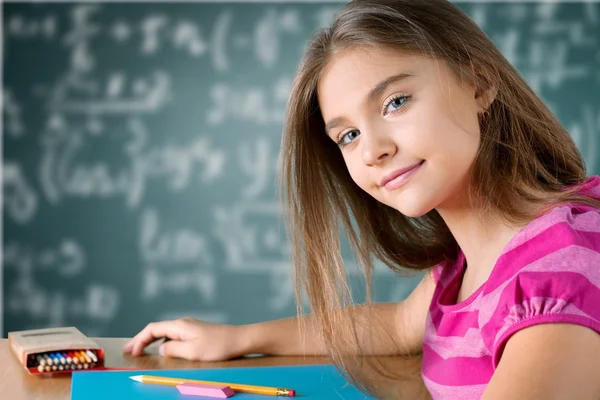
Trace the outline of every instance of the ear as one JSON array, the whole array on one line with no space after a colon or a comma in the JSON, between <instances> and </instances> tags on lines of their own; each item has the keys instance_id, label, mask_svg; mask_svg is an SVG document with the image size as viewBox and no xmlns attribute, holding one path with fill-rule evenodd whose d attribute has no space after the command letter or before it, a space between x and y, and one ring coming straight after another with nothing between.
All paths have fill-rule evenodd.
<instances>
[{"instance_id":1,"label":"ear","mask_svg":"<svg viewBox=\"0 0 600 400\"><path fill-rule=\"evenodd\" d=\"M492 80L480 73L475 73L475 92L474 96L478 103L481 108L481 112L485 112L491 105L494 101L496 97L498 92L498 88L496 84L494 84Z\"/></svg>"}]
</instances>

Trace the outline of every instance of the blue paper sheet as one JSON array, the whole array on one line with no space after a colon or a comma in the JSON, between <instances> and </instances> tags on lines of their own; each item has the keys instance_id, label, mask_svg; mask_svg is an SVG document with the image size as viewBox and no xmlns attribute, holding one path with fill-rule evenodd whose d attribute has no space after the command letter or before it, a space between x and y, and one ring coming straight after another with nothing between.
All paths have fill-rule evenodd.
<instances>
[{"instance_id":1,"label":"blue paper sheet","mask_svg":"<svg viewBox=\"0 0 600 400\"><path fill-rule=\"evenodd\" d=\"M301 400L323 399L332 400L337 399L352 400L376 399L366 395L348 383L332 364L303 366L253 367L238 368L196 369L129 371L90 371L74 372L72 378L72 391L71 400L128 400L132 399L147 400L188 400L209 398L183 395L173 386L140 383L129 379L130 376L141 375L154 375L203 380L288 388L296 390L296 399ZM266 400L283 399L283 397L268 396L243 393L236 393L231 399L240 400L245 399Z\"/></svg>"}]
</instances>

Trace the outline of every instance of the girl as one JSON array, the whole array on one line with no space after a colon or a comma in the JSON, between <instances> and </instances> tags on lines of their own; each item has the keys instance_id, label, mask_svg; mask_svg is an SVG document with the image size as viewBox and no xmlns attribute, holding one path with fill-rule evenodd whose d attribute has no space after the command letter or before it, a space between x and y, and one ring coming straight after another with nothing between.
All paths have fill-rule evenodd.
<instances>
[{"instance_id":1,"label":"girl","mask_svg":"<svg viewBox=\"0 0 600 400\"><path fill-rule=\"evenodd\" d=\"M482 31L462 11L446 0L357 0L346 5L329 28L318 32L309 44L291 90L283 148L282 178L295 254L297 297L306 292L312 313L308 316L244 326L225 326L184 319L149 324L124 349L136 355L159 336L174 339L161 346L162 354L192 359L221 360L249 353L280 354L327 354L359 384L365 383L352 367L359 356L422 353L422 378L435 399L595 399L600 397L600 307L600 177L587 178L583 160L568 133ZM394 270L409 269L427 271L422 281L407 299L397 304L352 305L340 254L338 224L341 220L364 268L369 289L373 255Z\"/></svg>"}]
</instances>

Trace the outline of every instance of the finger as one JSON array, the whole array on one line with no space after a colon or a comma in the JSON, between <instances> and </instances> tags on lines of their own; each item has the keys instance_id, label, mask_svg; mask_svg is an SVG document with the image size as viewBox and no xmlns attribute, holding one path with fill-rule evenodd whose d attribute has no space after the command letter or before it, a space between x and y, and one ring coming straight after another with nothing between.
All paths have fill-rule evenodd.
<instances>
[{"instance_id":1,"label":"finger","mask_svg":"<svg viewBox=\"0 0 600 400\"><path fill-rule=\"evenodd\" d=\"M135 342L133 338L128 342L128 343L124 345L123 351L126 353L130 353L131 352ZM164 343L165 342L170 341L171 339L167 337L162 337ZM160 340L159 338L158 340Z\"/></svg>"},{"instance_id":2,"label":"finger","mask_svg":"<svg viewBox=\"0 0 600 400\"><path fill-rule=\"evenodd\" d=\"M155 322L149 324L133 338L129 347L132 355L138 355L142 354L144 348L153 342L161 338L166 337L170 339L180 339L177 321L163 321L161 322Z\"/></svg>"},{"instance_id":3,"label":"finger","mask_svg":"<svg viewBox=\"0 0 600 400\"><path fill-rule=\"evenodd\" d=\"M190 360L200 360L194 354L193 349L194 345L193 341L190 340L186 341L169 341L162 344L159 349L160 356L169 357L173 357L182 358Z\"/></svg>"}]
</instances>

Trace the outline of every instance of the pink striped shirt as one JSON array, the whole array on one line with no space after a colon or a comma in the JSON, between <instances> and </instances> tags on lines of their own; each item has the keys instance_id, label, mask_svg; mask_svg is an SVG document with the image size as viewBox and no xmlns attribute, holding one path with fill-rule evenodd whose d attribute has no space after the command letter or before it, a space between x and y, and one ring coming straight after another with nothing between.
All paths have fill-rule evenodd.
<instances>
[{"instance_id":1,"label":"pink striped shirt","mask_svg":"<svg viewBox=\"0 0 600 400\"><path fill-rule=\"evenodd\" d=\"M600 333L600 227L600 210L588 206L572 204L559 206L533 221L513 237L501 254L487 281L463 302L456 303L465 263L462 251L457 261L440 264L433 271L436 287L427 317L423 349L422 377L433 399L469 400L480 399L501 358L504 346L513 333L530 326L546 323L568 323L586 326ZM600 176L587 179L581 190L587 196L600 199Z\"/></svg>"}]
</instances>

